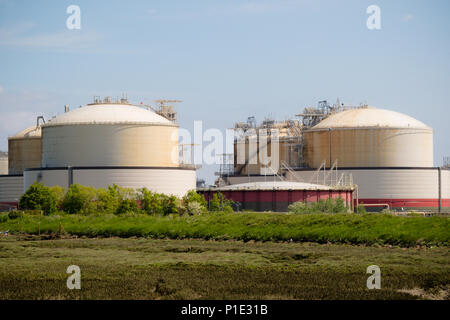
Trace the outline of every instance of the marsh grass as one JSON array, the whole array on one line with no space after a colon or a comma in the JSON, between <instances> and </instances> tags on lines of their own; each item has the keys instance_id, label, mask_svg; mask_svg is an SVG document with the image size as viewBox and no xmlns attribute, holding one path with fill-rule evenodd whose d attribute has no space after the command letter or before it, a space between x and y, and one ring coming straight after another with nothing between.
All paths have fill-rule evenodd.
<instances>
[{"instance_id":1,"label":"marsh grass","mask_svg":"<svg viewBox=\"0 0 450 320\"><path fill-rule=\"evenodd\" d=\"M194 238L223 240L234 239L238 240L314 242L321 243L382 244L386 244L406 246L425 245L436 245L445 246L449 245L450 231L449 217L403 217L386 214L312 214L305 215L290 214L245 212L241 213L228 213L220 212L191 216L169 215L165 216L138 214L112 215L70 215L66 214L43 216L24 215L13 220L3 216L0 220L0 230L8 230L14 233L20 232L28 234L37 234L39 221L41 234L54 235L58 233L60 222L65 234L90 237L109 237L113 236L124 237L144 237L177 239Z\"/></svg>"},{"instance_id":2,"label":"marsh grass","mask_svg":"<svg viewBox=\"0 0 450 320\"><path fill-rule=\"evenodd\" d=\"M37 240L18 240L17 236L0 237L0 299L416 299L421 297L410 293L418 288L429 296L440 290L447 290L450 280L448 248L406 248L304 243L281 243L250 241L174 240L135 238L69 239L41 241ZM366 267L372 264L380 265L382 275L382 290L368 290L366 286ZM81 267L81 290L68 290L66 286L66 269L71 263Z\"/></svg>"}]
</instances>

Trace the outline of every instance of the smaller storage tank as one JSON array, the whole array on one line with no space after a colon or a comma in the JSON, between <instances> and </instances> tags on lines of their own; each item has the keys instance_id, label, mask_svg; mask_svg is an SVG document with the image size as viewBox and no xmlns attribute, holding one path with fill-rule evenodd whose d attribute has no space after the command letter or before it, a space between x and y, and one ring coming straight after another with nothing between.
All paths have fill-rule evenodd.
<instances>
[{"instance_id":1,"label":"smaller storage tank","mask_svg":"<svg viewBox=\"0 0 450 320\"><path fill-rule=\"evenodd\" d=\"M281 167L284 163L291 167L300 167L303 163L303 157L301 129L302 128L298 121L288 120L280 122L276 122L271 120L265 120L262 125L253 128L241 127L246 125L238 122L235 126L236 133L242 130L240 135L234 140L234 173L238 175L272 175L281 173Z\"/></svg>"},{"instance_id":2,"label":"smaller storage tank","mask_svg":"<svg viewBox=\"0 0 450 320\"><path fill-rule=\"evenodd\" d=\"M11 137L8 138L8 170L10 175L14 175L23 174L24 168L33 168L41 166L42 151L42 147L41 126L35 125L24 130Z\"/></svg>"},{"instance_id":3,"label":"smaller storage tank","mask_svg":"<svg viewBox=\"0 0 450 320\"><path fill-rule=\"evenodd\" d=\"M8 173L8 155L6 152L0 151L0 175L7 175Z\"/></svg>"},{"instance_id":4,"label":"smaller storage tank","mask_svg":"<svg viewBox=\"0 0 450 320\"><path fill-rule=\"evenodd\" d=\"M213 197L215 193L222 193L226 198L234 201L238 210L270 211L281 212L286 212L289 205L295 202L317 202L321 200L342 198L349 210L353 209L353 187L333 187L322 185L290 181L258 181L225 186L221 187L203 188L196 189L198 192L204 195L206 201L210 201Z\"/></svg>"}]
</instances>

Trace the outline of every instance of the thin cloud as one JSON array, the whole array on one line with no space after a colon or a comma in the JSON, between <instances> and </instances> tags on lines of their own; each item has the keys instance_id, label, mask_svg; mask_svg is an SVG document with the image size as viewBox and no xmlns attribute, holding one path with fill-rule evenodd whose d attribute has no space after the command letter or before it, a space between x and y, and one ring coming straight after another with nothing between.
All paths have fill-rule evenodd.
<instances>
[{"instance_id":1,"label":"thin cloud","mask_svg":"<svg viewBox=\"0 0 450 320\"><path fill-rule=\"evenodd\" d=\"M249 1L241 3L238 3L229 7L233 11L239 13L256 14L269 13L281 11L290 10L304 4L308 1L304 0L281 0L279 1Z\"/></svg>"},{"instance_id":2,"label":"thin cloud","mask_svg":"<svg viewBox=\"0 0 450 320\"><path fill-rule=\"evenodd\" d=\"M36 123L36 117L39 115L36 113L25 111L0 111L0 151L7 151L8 147L8 137L9 137L31 126Z\"/></svg>"},{"instance_id":3,"label":"thin cloud","mask_svg":"<svg viewBox=\"0 0 450 320\"><path fill-rule=\"evenodd\" d=\"M35 30L35 25L31 23L23 23L7 28L0 29L0 46L15 47L46 48L70 51L90 48L94 46L102 37L96 33L70 30L62 32L50 34L38 34L28 35Z\"/></svg>"},{"instance_id":4,"label":"thin cloud","mask_svg":"<svg viewBox=\"0 0 450 320\"><path fill-rule=\"evenodd\" d=\"M408 22L414 19L414 15L409 13L404 15L403 15L402 19L404 22Z\"/></svg>"},{"instance_id":5,"label":"thin cloud","mask_svg":"<svg viewBox=\"0 0 450 320\"><path fill-rule=\"evenodd\" d=\"M31 90L12 90L8 89L3 91L0 95L0 150L3 151L7 150L8 137L15 134L20 131L35 124L37 116L44 115L46 119L50 116L54 115L55 106L59 106L60 104L54 94L46 92Z\"/></svg>"},{"instance_id":6,"label":"thin cloud","mask_svg":"<svg viewBox=\"0 0 450 320\"><path fill-rule=\"evenodd\" d=\"M174 11L169 13L162 11L157 14L158 18L166 20L180 20L197 19L203 17L227 16L228 15L260 15L295 10L306 5L310 5L316 3L312 0L266 0L262 1L254 0L244 1L231 3L229 2L222 2L203 7L199 10L194 10ZM147 12L154 15L154 10L148 10Z\"/></svg>"},{"instance_id":7,"label":"thin cloud","mask_svg":"<svg viewBox=\"0 0 450 320\"><path fill-rule=\"evenodd\" d=\"M7 28L0 28L0 40L11 38L12 38L20 34L31 30L35 28L35 24L30 22L21 22Z\"/></svg>"},{"instance_id":8,"label":"thin cloud","mask_svg":"<svg viewBox=\"0 0 450 320\"><path fill-rule=\"evenodd\" d=\"M277 5L272 3L252 2L246 2L248 3L243 3L238 5L235 9L237 11L241 13L249 13L253 14L258 13L262 13L271 12L276 10L279 9L279 5Z\"/></svg>"},{"instance_id":9,"label":"thin cloud","mask_svg":"<svg viewBox=\"0 0 450 320\"><path fill-rule=\"evenodd\" d=\"M89 46L96 42L99 38L92 34L74 34L70 31L54 34L44 34L27 37L23 37L4 39L0 40L0 45L13 46L40 47L55 48L61 48L82 47Z\"/></svg>"}]
</instances>

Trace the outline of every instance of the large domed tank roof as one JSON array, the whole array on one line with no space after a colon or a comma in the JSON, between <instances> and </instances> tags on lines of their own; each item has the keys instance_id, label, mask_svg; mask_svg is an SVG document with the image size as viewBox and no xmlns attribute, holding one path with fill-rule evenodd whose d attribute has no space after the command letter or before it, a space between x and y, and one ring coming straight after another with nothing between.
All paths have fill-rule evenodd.
<instances>
[{"instance_id":1,"label":"large domed tank roof","mask_svg":"<svg viewBox=\"0 0 450 320\"><path fill-rule=\"evenodd\" d=\"M65 125L90 124L135 124L177 126L176 124L161 116L152 111L136 106L128 104L102 104L104 103L84 106L57 116L49 120L43 127L47 127Z\"/></svg>"},{"instance_id":2,"label":"large domed tank roof","mask_svg":"<svg viewBox=\"0 0 450 320\"><path fill-rule=\"evenodd\" d=\"M363 107L361 108L348 110L331 115L316 125L310 130L320 130L332 128L401 128L422 129L433 130L423 123L407 115L394 111L382 109L378 109L374 107Z\"/></svg>"},{"instance_id":3,"label":"large domed tank roof","mask_svg":"<svg viewBox=\"0 0 450 320\"><path fill-rule=\"evenodd\" d=\"M8 138L10 140L22 139L33 138L41 138L41 126L30 126L32 127L27 128L16 134Z\"/></svg>"}]
</instances>

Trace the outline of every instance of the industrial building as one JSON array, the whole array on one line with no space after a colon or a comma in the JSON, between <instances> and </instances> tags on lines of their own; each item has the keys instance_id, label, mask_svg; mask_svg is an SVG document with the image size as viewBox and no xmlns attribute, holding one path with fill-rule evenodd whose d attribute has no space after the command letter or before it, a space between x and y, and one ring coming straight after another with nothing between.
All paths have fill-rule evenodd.
<instances>
[{"instance_id":1,"label":"industrial building","mask_svg":"<svg viewBox=\"0 0 450 320\"><path fill-rule=\"evenodd\" d=\"M144 187L157 192L182 196L189 190L196 188L196 167L179 163L178 148L178 126L173 108L164 104L165 100L159 100L159 108L142 107L130 104L126 99L114 100L108 97L103 100L95 98L93 103L70 111L66 105L65 112L45 122L38 119L36 126L27 129L9 138L9 174L0 176L0 203L9 204L17 203L19 197L30 185L37 181L49 186L58 185L67 188L74 183L99 188L114 184L135 189Z\"/></svg>"},{"instance_id":2,"label":"industrial building","mask_svg":"<svg viewBox=\"0 0 450 320\"><path fill-rule=\"evenodd\" d=\"M322 100L317 107L307 107L294 119L278 121L268 118L258 125L254 117L235 124L234 154L225 155L215 187L198 189L210 198L215 192L222 192L246 209L284 211L292 201L311 201L342 194L350 208L362 203L369 210L388 209L450 212L450 160L442 167L433 167L433 129L412 117L394 111L362 105L358 106L346 106L338 101L332 106ZM179 100L156 100L156 107L131 105L125 97L114 101L108 97L102 100L95 96L93 103L71 110L66 105L63 113L46 121L38 116L35 125L8 138L8 154L0 153L0 206L15 206L26 188L36 181L49 186L58 185L66 188L75 183L99 188L114 184L135 189L145 187L158 192L183 196L188 190L196 188L196 167L179 161L178 129L177 116L172 104ZM354 199L349 205L348 196Z\"/></svg>"},{"instance_id":3,"label":"industrial building","mask_svg":"<svg viewBox=\"0 0 450 320\"><path fill-rule=\"evenodd\" d=\"M397 210L415 210L441 212L450 212L450 170L446 167L433 167L433 130L418 120L397 112L363 105L355 107L350 107L337 103L331 107L326 101L321 101L318 107L305 108L304 112L298 115L300 119L296 122L292 120L278 123L265 121L259 126L248 122L248 129L242 134L242 123L238 123L235 127L241 134L235 141L235 150L233 170L226 172L222 172L217 182L219 186L265 181L271 175L275 180L313 183L331 186L337 186L341 180L350 177L355 189L355 204L363 204L370 210L379 210L386 208ZM276 141L279 145L279 158L267 165L260 162L260 153L271 154L271 144ZM293 130L288 130L276 137L273 133L277 127L285 127L288 123ZM261 133L272 137L263 143L259 144ZM240 154L246 161L239 161L238 149L246 151ZM250 146L252 141L257 141L256 148Z\"/></svg>"}]
</instances>

